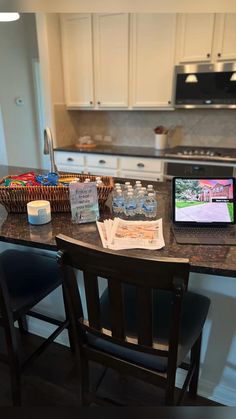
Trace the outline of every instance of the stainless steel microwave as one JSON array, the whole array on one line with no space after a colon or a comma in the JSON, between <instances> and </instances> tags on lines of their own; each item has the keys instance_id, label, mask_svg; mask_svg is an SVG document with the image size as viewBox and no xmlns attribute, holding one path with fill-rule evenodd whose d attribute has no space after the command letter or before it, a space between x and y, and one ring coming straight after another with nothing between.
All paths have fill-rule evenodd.
<instances>
[{"instance_id":1,"label":"stainless steel microwave","mask_svg":"<svg viewBox=\"0 0 236 419\"><path fill-rule=\"evenodd\" d=\"M175 67L175 108L236 108L236 62L234 63L199 64L179 65Z\"/></svg>"}]
</instances>

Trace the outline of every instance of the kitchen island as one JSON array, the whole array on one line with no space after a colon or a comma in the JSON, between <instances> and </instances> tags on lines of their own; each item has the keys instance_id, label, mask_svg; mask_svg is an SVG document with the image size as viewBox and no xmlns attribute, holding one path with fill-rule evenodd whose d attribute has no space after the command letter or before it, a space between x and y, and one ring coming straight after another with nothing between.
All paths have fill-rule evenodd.
<instances>
[{"instance_id":1,"label":"kitchen island","mask_svg":"<svg viewBox=\"0 0 236 419\"><path fill-rule=\"evenodd\" d=\"M199 385L199 394L226 405L236 406L236 397L235 393L236 383L236 351L235 330L236 308L236 246L220 246L178 245L175 241L171 227L170 183L157 182L155 186L157 190L158 207L157 218L162 217L165 245L163 249L154 251L146 250L128 250L124 252L135 256L147 254L153 258L166 257L179 257L189 258L191 267L189 289L207 295L211 300L210 312L204 330L201 363L201 371ZM28 223L26 214L8 214L4 207L0 204L0 245L1 251L12 246L31 248L34 252L49 252L56 255L55 235L61 233L82 241L102 246L95 223L77 225L71 223L70 213L53 213L51 223L40 226L33 226ZM61 293L57 291L38 305L38 309L44 314L63 316L63 305ZM34 320L30 325L30 330L34 333L45 336L49 333L49 326ZM21 173L30 170L26 168L6 167L0 166L0 176ZM108 205L101 215L103 218L112 216ZM67 345L67 336L62 335L58 341ZM177 378L177 384L182 382L183 377L178 373Z\"/></svg>"},{"instance_id":2,"label":"kitchen island","mask_svg":"<svg viewBox=\"0 0 236 419\"><path fill-rule=\"evenodd\" d=\"M232 276L236 276L236 246L194 245L180 245L176 243L172 230L171 221L171 184L163 182L159 182L155 184L158 204L157 218L163 218L163 229L165 244L163 249L156 251L145 250L146 254L150 255L154 258L165 257L189 258L192 272L205 273L213 275ZM77 225L71 223L71 213L52 213L52 221L48 224L40 226L29 225L26 213L18 214L7 213L4 207L0 204L0 241L7 242L49 250L56 251L55 236L61 233L70 237L97 245L101 245L101 241L95 223L83 224ZM10 174L21 173L34 169L1 166L0 177ZM107 205L101 213L101 218L108 218L112 216L109 205ZM128 252L136 256L143 254L143 250L134 249ZM123 183L126 179L120 179Z\"/></svg>"}]
</instances>

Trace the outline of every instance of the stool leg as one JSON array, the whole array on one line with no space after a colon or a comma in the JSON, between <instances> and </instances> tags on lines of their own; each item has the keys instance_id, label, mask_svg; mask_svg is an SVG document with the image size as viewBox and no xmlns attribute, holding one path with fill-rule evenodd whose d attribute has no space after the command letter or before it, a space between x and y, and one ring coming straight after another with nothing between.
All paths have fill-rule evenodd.
<instances>
[{"instance_id":1,"label":"stool leg","mask_svg":"<svg viewBox=\"0 0 236 419\"><path fill-rule=\"evenodd\" d=\"M68 334L70 346L71 351L74 355L75 351L75 345L73 337L73 335L70 323L69 321L68 330ZM69 309L67 304L67 300L65 296L65 289L63 285L62 284L62 288L64 304L66 319L69 319Z\"/></svg>"},{"instance_id":2,"label":"stool leg","mask_svg":"<svg viewBox=\"0 0 236 419\"><path fill-rule=\"evenodd\" d=\"M87 394L88 393L90 388L89 377L89 364L87 359L83 358L82 358L80 362L80 368L81 372L80 381L80 385L81 405L84 406L89 406L90 402L88 401Z\"/></svg>"},{"instance_id":3,"label":"stool leg","mask_svg":"<svg viewBox=\"0 0 236 419\"><path fill-rule=\"evenodd\" d=\"M191 364L195 364L195 370L193 374L192 378L189 385L189 395L194 398L196 398L197 394L198 382L199 377L200 361L201 344L202 336L202 332L193 346L191 350Z\"/></svg>"},{"instance_id":4,"label":"stool leg","mask_svg":"<svg viewBox=\"0 0 236 419\"><path fill-rule=\"evenodd\" d=\"M28 332L28 328L27 319L25 315L20 318L18 320L19 329L22 334L27 334Z\"/></svg>"},{"instance_id":5,"label":"stool leg","mask_svg":"<svg viewBox=\"0 0 236 419\"><path fill-rule=\"evenodd\" d=\"M11 388L12 398L13 406L21 406L21 379L20 374L16 371L15 367L10 366L10 370Z\"/></svg>"}]
</instances>

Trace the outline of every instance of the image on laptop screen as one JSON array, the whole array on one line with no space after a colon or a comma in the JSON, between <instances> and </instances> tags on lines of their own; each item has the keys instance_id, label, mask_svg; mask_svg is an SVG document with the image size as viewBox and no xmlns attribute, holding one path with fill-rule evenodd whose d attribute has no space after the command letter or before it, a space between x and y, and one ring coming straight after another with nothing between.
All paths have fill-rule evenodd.
<instances>
[{"instance_id":1,"label":"image on laptop screen","mask_svg":"<svg viewBox=\"0 0 236 419\"><path fill-rule=\"evenodd\" d=\"M235 223L234 198L234 179L232 178L217 179L209 178L202 179L178 178L173 178L173 221L178 223L208 223L231 224Z\"/></svg>"}]
</instances>

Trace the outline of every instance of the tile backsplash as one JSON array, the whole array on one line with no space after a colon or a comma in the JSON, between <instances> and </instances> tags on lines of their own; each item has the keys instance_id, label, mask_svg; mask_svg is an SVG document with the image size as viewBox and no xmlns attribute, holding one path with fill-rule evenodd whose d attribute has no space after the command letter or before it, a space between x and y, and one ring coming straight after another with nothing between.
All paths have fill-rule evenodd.
<instances>
[{"instance_id":1,"label":"tile backsplash","mask_svg":"<svg viewBox=\"0 0 236 419\"><path fill-rule=\"evenodd\" d=\"M154 147L154 133L153 129L158 125L163 125L168 128L170 133L168 141L169 146L182 145L189 145L213 147L223 147L236 148L236 110L224 109L217 110L209 109L202 109L166 111L67 111L64 105L55 105L54 108L57 146L64 146L74 144L80 136L89 135L93 140L97 136L112 136L112 145L122 145Z\"/></svg>"}]
</instances>

